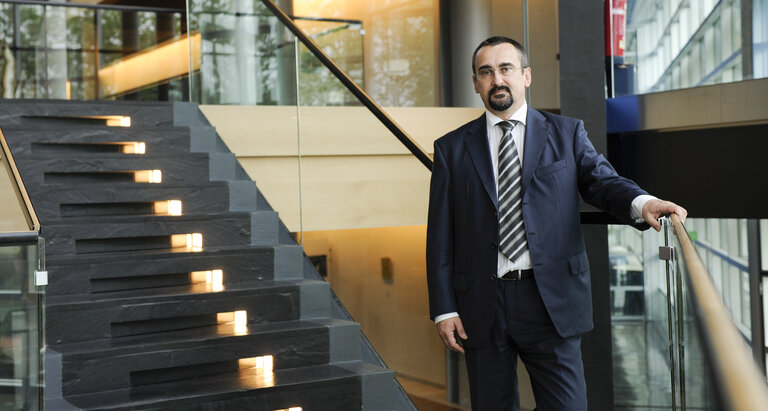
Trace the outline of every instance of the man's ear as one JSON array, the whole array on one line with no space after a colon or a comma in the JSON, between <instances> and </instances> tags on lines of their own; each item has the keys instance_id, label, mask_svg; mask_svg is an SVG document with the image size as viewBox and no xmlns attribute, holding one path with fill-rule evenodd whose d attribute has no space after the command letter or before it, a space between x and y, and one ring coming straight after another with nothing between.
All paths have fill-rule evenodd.
<instances>
[{"instance_id":1,"label":"man's ear","mask_svg":"<svg viewBox=\"0 0 768 411\"><path fill-rule=\"evenodd\" d=\"M526 67L524 70L525 82L525 88L530 87L532 80L532 72L530 67Z\"/></svg>"},{"instance_id":2,"label":"man's ear","mask_svg":"<svg viewBox=\"0 0 768 411\"><path fill-rule=\"evenodd\" d=\"M472 75L473 85L475 93L479 94L478 86L477 83L477 79L475 74Z\"/></svg>"}]
</instances>

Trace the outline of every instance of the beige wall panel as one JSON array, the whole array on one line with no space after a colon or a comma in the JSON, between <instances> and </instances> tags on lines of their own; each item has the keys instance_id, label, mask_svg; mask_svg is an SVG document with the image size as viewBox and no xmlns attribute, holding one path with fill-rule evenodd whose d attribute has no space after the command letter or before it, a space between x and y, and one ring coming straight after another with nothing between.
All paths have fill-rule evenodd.
<instances>
[{"instance_id":1,"label":"beige wall panel","mask_svg":"<svg viewBox=\"0 0 768 411\"><path fill-rule=\"evenodd\" d=\"M662 129L734 123L761 122L768 120L768 78L730 83L641 95L639 104L642 129Z\"/></svg>"},{"instance_id":2,"label":"beige wall panel","mask_svg":"<svg viewBox=\"0 0 768 411\"><path fill-rule=\"evenodd\" d=\"M284 156L297 154L297 112L295 106L243 106L221 105L201 105L200 109L228 146L238 157L259 156Z\"/></svg>"},{"instance_id":3,"label":"beige wall panel","mask_svg":"<svg viewBox=\"0 0 768 411\"><path fill-rule=\"evenodd\" d=\"M422 224L426 224L426 218L429 184L429 171L412 156L398 156L364 157L310 157L302 159L302 207L304 231ZM290 231L300 231L298 170L296 158L239 158L246 172L256 181L258 186Z\"/></svg>"},{"instance_id":4,"label":"beige wall panel","mask_svg":"<svg viewBox=\"0 0 768 411\"><path fill-rule=\"evenodd\" d=\"M302 107L302 191L304 231L317 230L425 224L430 174L365 108L355 107ZM293 107L200 106L204 113L253 179L291 231L300 231L298 168L296 153L295 130L281 123L295 124ZM483 109L471 108L389 108L388 113L430 153L434 139L481 115ZM370 133L361 138L359 129L366 129Z\"/></svg>"},{"instance_id":5,"label":"beige wall panel","mask_svg":"<svg viewBox=\"0 0 768 411\"><path fill-rule=\"evenodd\" d=\"M299 192L297 158L293 157L259 158L247 158L237 158L243 168L256 183L259 189L267 199L274 210L278 211L280 218L290 231L299 231L300 222L299 205Z\"/></svg>"},{"instance_id":6,"label":"beige wall panel","mask_svg":"<svg viewBox=\"0 0 768 411\"><path fill-rule=\"evenodd\" d=\"M388 365L399 374L440 385L445 385L445 351L435 331L435 326L429 318L426 279L425 252L426 226L417 226L348 230L305 232L303 244L308 255L326 254L328 258L328 278L333 290L356 321L360 323L363 331ZM381 260L384 256L392 260L392 283L385 282L382 276Z\"/></svg>"},{"instance_id":7,"label":"beige wall panel","mask_svg":"<svg viewBox=\"0 0 768 411\"><path fill-rule=\"evenodd\" d=\"M529 29L530 37L529 42L530 56L532 71L531 100L530 104L534 107L544 109L560 109L559 92L560 81L559 76L559 62L558 27L557 0L538 0L529 2Z\"/></svg>"},{"instance_id":8,"label":"beige wall panel","mask_svg":"<svg viewBox=\"0 0 768 411\"><path fill-rule=\"evenodd\" d=\"M301 126L301 155L369 155L408 154L407 149L365 107L302 107L300 112ZM270 156L295 156L297 152L297 108L290 106L236 106L204 105L200 108L233 152L239 157ZM384 109L426 152L432 152L432 143L435 139L467 122L479 117L483 110L476 108L401 107Z\"/></svg>"}]
</instances>

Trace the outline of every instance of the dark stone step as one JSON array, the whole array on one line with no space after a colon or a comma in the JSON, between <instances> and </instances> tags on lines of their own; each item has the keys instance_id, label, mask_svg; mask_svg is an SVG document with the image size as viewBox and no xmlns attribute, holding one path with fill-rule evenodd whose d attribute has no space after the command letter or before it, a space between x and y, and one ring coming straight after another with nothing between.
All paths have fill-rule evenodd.
<instances>
[{"instance_id":1,"label":"dark stone step","mask_svg":"<svg viewBox=\"0 0 768 411\"><path fill-rule=\"evenodd\" d=\"M257 211L255 212L237 212L219 215L185 216L125 216L113 217L107 222L95 222L86 218L72 218L65 220L52 220L44 221L42 235L46 242L46 253L50 255L73 254L121 253L151 250L175 251L187 251L204 250L209 247L256 245L278 245L280 224L277 213L272 211ZM202 247L187 248L186 234L202 234ZM174 236L179 236L180 243L173 244Z\"/></svg>"},{"instance_id":2,"label":"dark stone step","mask_svg":"<svg viewBox=\"0 0 768 411\"><path fill-rule=\"evenodd\" d=\"M33 200L36 195L44 195L45 191L53 185L98 186L103 184L125 186L139 185L144 186L167 183L176 184L190 184L218 180L234 180L236 159L232 153L190 153L182 156L160 157L150 157L136 156L132 158L97 159L39 159L17 162L18 167ZM136 171L161 170L160 183L136 182Z\"/></svg>"},{"instance_id":3,"label":"dark stone step","mask_svg":"<svg viewBox=\"0 0 768 411\"><path fill-rule=\"evenodd\" d=\"M344 368L327 365L314 366L275 371L270 374L265 374L256 368L252 368L205 377L92 394L68 396L67 401L84 410L145 410L150 409L181 410L238 410L271 411L293 407L302 407L303 411L356 410L362 409L361 377Z\"/></svg>"},{"instance_id":4,"label":"dark stone step","mask_svg":"<svg viewBox=\"0 0 768 411\"><path fill-rule=\"evenodd\" d=\"M0 104L0 127L10 127L15 126L43 128L60 128L75 124L88 124L86 117L121 116L130 116L132 127L168 127L173 126L173 103L167 102L90 101L58 100L4 99ZM104 124L96 119L89 123Z\"/></svg>"},{"instance_id":5,"label":"dark stone step","mask_svg":"<svg viewBox=\"0 0 768 411\"><path fill-rule=\"evenodd\" d=\"M118 187L110 185L100 185L96 187L46 185L45 189L33 195L35 210L42 223L69 217L87 216L95 218L106 216L133 214L153 209L153 203L157 201L180 200L183 214L194 215L236 211L270 210L270 206L252 181L216 181L212 182L201 182L195 185L153 184L135 184ZM123 213L119 210L125 203L130 205Z\"/></svg>"},{"instance_id":6,"label":"dark stone step","mask_svg":"<svg viewBox=\"0 0 768 411\"><path fill-rule=\"evenodd\" d=\"M210 326L218 323L217 314L246 310L247 322L253 324L293 320L315 316L326 317L330 314L330 290L328 284L320 281L263 281L254 283L244 283L227 286L220 290L203 287L169 287L165 289L154 289L150 292L140 290L90 295L87 299L67 296L52 297L47 300L47 340L49 345L55 346L61 344L120 336L150 334L178 329Z\"/></svg>"},{"instance_id":7,"label":"dark stone step","mask_svg":"<svg viewBox=\"0 0 768 411\"><path fill-rule=\"evenodd\" d=\"M49 256L46 261L49 281L46 291L48 297L67 295L80 296L103 292L146 288L142 284L152 287L164 287L154 277L183 273L187 280L191 271L223 270L223 285L270 280L290 280L302 278L302 263L304 255L301 247L296 245L281 245L277 246L222 248L207 248L201 252L189 252L183 253L163 252L131 254L123 253L116 255L77 255Z\"/></svg>"},{"instance_id":8,"label":"dark stone step","mask_svg":"<svg viewBox=\"0 0 768 411\"><path fill-rule=\"evenodd\" d=\"M67 395L118 389L199 377L237 369L239 360L243 363L254 357L272 356L274 370L329 364L331 360L331 330L335 328L347 328L356 330L359 345L359 327L354 323L335 320L323 322L289 321L277 323L242 326L231 324L223 324L188 330L160 333L155 335L114 338L108 341L61 345L55 348L62 353L64 382L63 393Z\"/></svg>"},{"instance_id":9,"label":"dark stone step","mask_svg":"<svg viewBox=\"0 0 768 411\"><path fill-rule=\"evenodd\" d=\"M93 158L134 158L138 156L155 156L161 153L165 156L189 153L190 143L190 129L182 127L165 128L103 127L49 129L27 128L12 128L4 127L3 132L14 156L18 160L29 158L39 159L48 158L74 157ZM125 153L121 143L136 142L144 143L145 155Z\"/></svg>"}]
</instances>

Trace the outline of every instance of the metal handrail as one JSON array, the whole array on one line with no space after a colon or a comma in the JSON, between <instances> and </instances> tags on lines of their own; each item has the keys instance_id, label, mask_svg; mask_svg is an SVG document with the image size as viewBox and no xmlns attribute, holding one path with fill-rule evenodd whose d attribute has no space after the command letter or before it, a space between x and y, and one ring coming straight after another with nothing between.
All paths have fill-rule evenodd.
<instances>
[{"instance_id":1,"label":"metal handrail","mask_svg":"<svg viewBox=\"0 0 768 411\"><path fill-rule=\"evenodd\" d=\"M260 0L296 37L325 67L329 69L342 84L387 127L404 146L431 171L433 161L431 155L422 149L416 141L412 138L384 112L382 108L371 99L364 90L324 53L311 38L304 33L282 9L270 0Z\"/></svg>"},{"instance_id":2,"label":"metal handrail","mask_svg":"<svg viewBox=\"0 0 768 411\"><path fill-rule=\"evenodd\" d=\"M20 204L24 212L24 216L30 229L36 232L40 233L40 223L19 172L9 146L1 129L0 132L0 144L2 147L2 152L3 162L11 179L15 191Z\"/></svg>"},{"instance_id":3,"label":"metal handrail","mask_svg":"<svg viewBox=\"0 0 768 411\"><path fill-rule=\"evenodd\" d=\"M30 231L26 232L12 232L0 233L0 246L15 245L15 246L22 245L30 245L37 244L39 240L39 232L35 231Z\"/></svg>"},{"instance_id":4,"label":"metal handrail","mask_svg":"<svg viewBox=\"0 0 768 411\"><path fill-rule=\"evenodd\" d=\"M670 216L674 231L680 245L680 258L687 264L686 279L700 333L712 370L722 409L737 411L764 410L768 401L768 387L763 374L759 371L751 354L746 347L712 282L705 267L680 219L675 213Z\"/></svg>"}]
</instances>

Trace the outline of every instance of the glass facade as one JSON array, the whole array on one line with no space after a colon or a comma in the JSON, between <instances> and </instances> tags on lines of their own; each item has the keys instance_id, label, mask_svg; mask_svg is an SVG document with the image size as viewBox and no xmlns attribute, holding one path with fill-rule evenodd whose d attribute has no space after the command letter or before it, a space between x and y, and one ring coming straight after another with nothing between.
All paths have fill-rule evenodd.
<instances>
[{"instance_id":1,"label":"glass facade","mask_svg":"<svg viewBox=\"0 0 768 411\"><path fill-rule=\"evenodd\" d=\"M0 2L0 67L3 77L0 90L2 98L29 98L90 100L95 99L186 100L186 74L188 70L188 51L184 51L178 60L184 70L168 70L169 64L157 64L156 55L162 53L168 56L170 43L181 40L186 29L185 17L183 12L131 11L120 9L80 7L69 5L49 5Z\"/></svg>"},{"instance_id":2,"label":"glass facade","mask_svg":"<svg viewBox=\"0 0 768 411\"><path fill-rule=\"evenodd\" d=\"M626 26L625 34L619 27L612 30L612 36L623 36L622 41L615 41L619 46L607 54L613 93L609 97L624 95L639 94L731 82L751 78L763 78L767 76L766 65L768 54L766 31L768 27L768 0L663 0L618 2L614 0L614 15L626 16L617 23ZM744 66L744 55L751 57L752 64L748 67ZM742 16L751 14L752 20L745 25ZM752 43L741 41L746 36L752 37Z\"/></svg>"}]
</instances>

